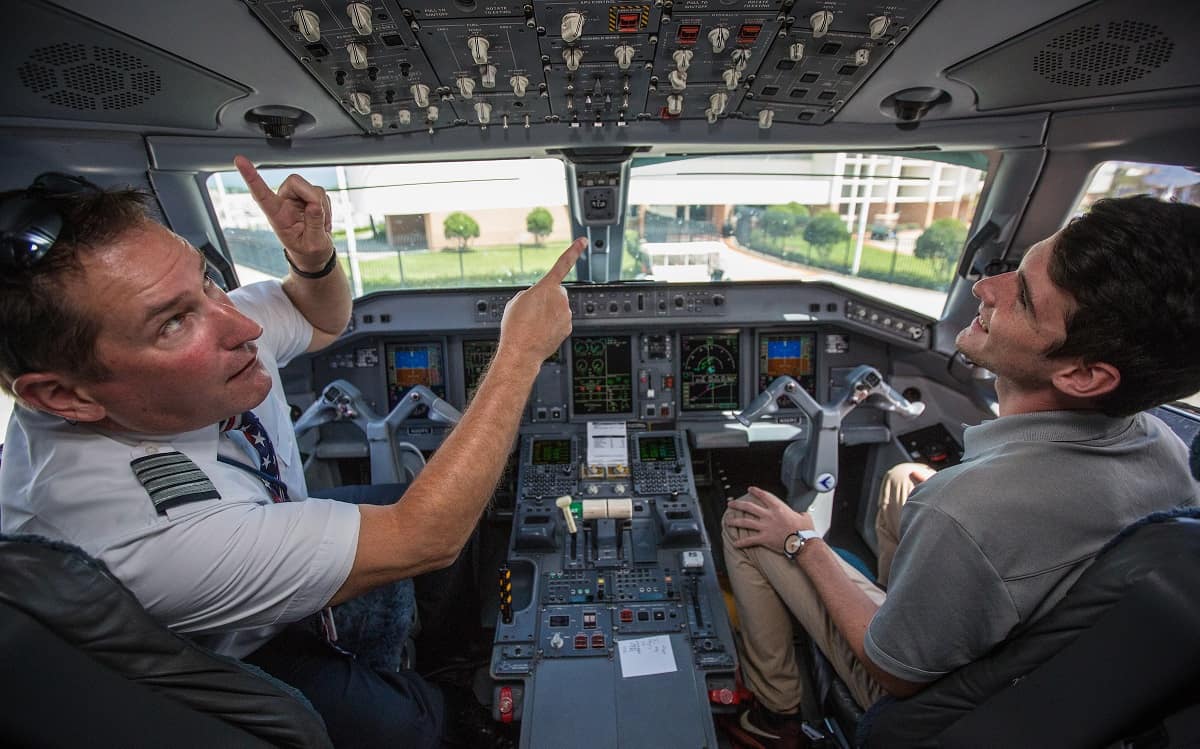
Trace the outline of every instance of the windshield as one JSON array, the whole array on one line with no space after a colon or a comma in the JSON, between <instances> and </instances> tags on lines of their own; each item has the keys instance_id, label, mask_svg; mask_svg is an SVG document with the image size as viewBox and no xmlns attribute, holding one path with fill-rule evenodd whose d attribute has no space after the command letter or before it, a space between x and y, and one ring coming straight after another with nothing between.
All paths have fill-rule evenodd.
<instances>
[{"instance_id":1,"label":"windshield","mask_svg":"<svg viewBox=\"0 0 1200 749\"><path fill-rule=\"evenodd\" d=\"M621 278L673 282L738 281L791 279L833 281L935 317L939 316L977 204L985 176L982 156L957 153L955 164L903 156L843 153L714 156L633 160L629 181ZM448 288L527 284L544 273L571 238L565 165L555 158L262 170L263 177L275 188L293 170L329 191L334 209L334 238L356 295L387 289ZM207 185L242 283L286 275L287 268L276 241L236 172L212 174Z\"/></svg>"},{"instance_id":2,"label":"windshield","mask_svg":"<svg viewBox=\"0 0 1200 749\"><path fill-rule=\"evenodd\" d=\"M985 175L983 169L900 156L842 153L727 156L635 160L632 168L625 233L626 251L636 276L667 281L828 280L936 317L940 316L950 282L969 231Z\"/></svg>"}]
</instances>

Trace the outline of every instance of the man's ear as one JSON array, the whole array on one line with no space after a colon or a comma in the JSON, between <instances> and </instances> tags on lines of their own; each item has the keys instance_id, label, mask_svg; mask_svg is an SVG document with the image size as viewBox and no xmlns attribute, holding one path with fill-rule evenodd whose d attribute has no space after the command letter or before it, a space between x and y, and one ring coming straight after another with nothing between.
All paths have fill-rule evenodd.
<instances>
[{"instance_id":1,"label":"man's ear","mask_svg":"<svg viewBox=\"0 0 1200 749\"><path fill-rule=\"evenodd\" d=\"M1083 400L1094 400L1111 392L1119 386L1121 378L1119 370L1113 365L1103 362L1097 362L1088 364L1078 361L1069 367L1065 367L1052 375L1052 383L1057 390L1071 398Z\"/></svg>"},{"instance_id":2,"label":"man's ear","mask_svg":"<svg viewBox=\"0 0 1200 749\"><path fill-rule=\"evenodd\" d=\"M12 387L13 392L26 406L76 422L96 422L106 417L106 408L93 400L82 388L57 373L24 373L13 380Z\"/></svg>"}]
</instances>

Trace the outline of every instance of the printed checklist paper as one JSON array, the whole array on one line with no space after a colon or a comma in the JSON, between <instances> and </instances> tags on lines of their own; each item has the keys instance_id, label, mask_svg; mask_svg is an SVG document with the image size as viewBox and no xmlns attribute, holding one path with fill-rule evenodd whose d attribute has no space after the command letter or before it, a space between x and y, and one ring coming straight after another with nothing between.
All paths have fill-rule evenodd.
<instances>
[{"instance_id":1,"label":"printed checklist paper","mask_svg":"<svg viewBox=\"0 0 1200 749\"><path fill-rule=\"evenodd\" d=\"M618 642L621 669L623 678L669 673L677 671L674 655L669 635L654 636Z\"/></svg>"}]
</instances>

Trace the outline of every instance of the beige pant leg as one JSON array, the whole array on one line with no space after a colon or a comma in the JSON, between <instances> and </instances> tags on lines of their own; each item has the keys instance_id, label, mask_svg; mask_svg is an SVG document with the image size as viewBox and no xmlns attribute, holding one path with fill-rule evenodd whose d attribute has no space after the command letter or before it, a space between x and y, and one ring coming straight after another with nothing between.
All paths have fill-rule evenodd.
<instances>
[{"instance_id":1,"label":"beige pant leg","mask_svg":"<svg viewBox=\"0 0 1200 749\"><path fill-rule=\"evenodd\" d=\"M887 586L889 580L891 566L898 542L901 515L901 511L911 492L916 485L909 475L915 470L928 470L925 465L914 463L902 463L893 467L885 474L879 493L875 526L878 550L877 578L879 585Z\"/></svg>"},{"instance_id":2,"label":"beige pant leg","mask_svg":"<svg viewBox=\"0 0 1200 749\"><path fill-rule=\"evenodd\" d=\"M795 563L778 552L761 547L738 549L732 543L743 531L723 524L722 532L727 570L739 612L743 648L741 662L743 677L748 687L769 710L779 713L794 713L801 703L802 681L792 642L792 615L798 620L832 664L864 710L885 692L868 674L834 624L811 582ZM877 605L883 602L886 594L847 563L841 562L842 569Z\"/></svg>"}]
</instances>

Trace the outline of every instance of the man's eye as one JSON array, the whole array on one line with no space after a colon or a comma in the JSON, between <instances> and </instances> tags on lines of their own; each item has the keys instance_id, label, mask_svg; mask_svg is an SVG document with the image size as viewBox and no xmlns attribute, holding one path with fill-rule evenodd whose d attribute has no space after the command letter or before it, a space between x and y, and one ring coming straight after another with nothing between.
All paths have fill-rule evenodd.
<instances>
[{"instance_id":1,"label":"man's eye","mask_svg":"<svg viewBox=\"0 0 1200 749\"><path fill-rule=\"evenodd\" d=\"M171 318L165 322L160 330L160 335L170 335L178 331L182 326L184 315L178 315Z\"/></svg>"}]
</instances>

